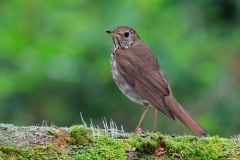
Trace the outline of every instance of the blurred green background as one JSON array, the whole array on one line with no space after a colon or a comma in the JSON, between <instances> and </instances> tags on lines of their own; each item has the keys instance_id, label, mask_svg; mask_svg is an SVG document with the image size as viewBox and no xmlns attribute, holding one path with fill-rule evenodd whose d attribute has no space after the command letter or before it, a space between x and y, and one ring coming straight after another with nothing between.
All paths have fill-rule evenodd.
<instances>
[{"instance_id":1,"label":"blurred green background","mask_svg":"<svg viewBox=\"0 0 240 160\"><path fill-rule=\"evenodd\" d=\"M153 51L160 62L162 68L172 88L174 96L191 115L209 131L210 135L218 134L225 137L229 137L240 133L240 84L240 0L197 0L193 2L189 0L178 1L160 0L104 1L76 0L67 1L61 0L44 1L22 0L0 0L0 123L12 123L16 125L24 125L41 124L43 120L61 126L69 126L82 123L79 115L81 111L85 120L89 125L91 117L95 126L100 125L103 129L102 117L116 122L118 126L123 125L125 131L134 131L144 107L130 101L122 94L113 81L110 69L110 55L113 45L112 39L105 31L120 25L125 25L133 27ZM179 121L174 122L159 112L158 121L158 132L182 134L191 132ZM149 130L153 130L153 109L150 109L141 126Z\"/></svg>"}]
</instances>

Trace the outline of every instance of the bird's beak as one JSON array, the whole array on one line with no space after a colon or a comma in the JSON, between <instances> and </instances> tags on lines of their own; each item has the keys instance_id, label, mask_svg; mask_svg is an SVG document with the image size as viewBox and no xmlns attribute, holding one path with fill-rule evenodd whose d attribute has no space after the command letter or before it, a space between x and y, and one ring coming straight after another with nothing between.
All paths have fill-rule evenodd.
<instances>
[{"instance_id":1,"label":"bird's beak","mask_svg":"<svg viewBox=\"0 0 240 160\"><path fill-rule=\"evenodd\" d=\"M121 35L117 33L115 33L115 32L111 30L107 30L106 32L111 35L115 37L121 37Z\"/></svg>"}]
</instances>

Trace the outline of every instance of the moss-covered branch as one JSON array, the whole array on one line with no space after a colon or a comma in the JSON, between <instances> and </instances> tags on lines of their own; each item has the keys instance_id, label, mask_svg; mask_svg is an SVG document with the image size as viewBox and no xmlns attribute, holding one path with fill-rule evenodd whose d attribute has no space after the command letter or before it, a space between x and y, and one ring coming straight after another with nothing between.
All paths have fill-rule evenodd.
<instances>
[{"instance_id":1,"label":"moss-covered branch","mask_svg":"<svg viewBox=\"0 0 240 160\"><path fill-rule=\"evenodd\" d=\"M113 160L118 159L159 159L163 158L168 159L240 159L240 143L237 136L229 139L221 138L217 136L200 138L188 135L184 136L172 136L159 133L146 132L141 134L129 134L115 129L97 129L92 127L88 128L83 125L75 125L69 128L65 128L42 126L19 127L11 125L0 124L0 159L109 159Z\"/></svg>"}]
</instances>

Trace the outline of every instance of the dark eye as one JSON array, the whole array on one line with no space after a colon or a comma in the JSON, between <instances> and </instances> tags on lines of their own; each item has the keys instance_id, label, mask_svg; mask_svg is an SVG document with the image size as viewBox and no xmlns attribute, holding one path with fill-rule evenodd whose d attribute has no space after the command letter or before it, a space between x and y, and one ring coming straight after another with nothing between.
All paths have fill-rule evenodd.
<instances>
[{"instance_id":1,"label":"dark eye","mask_svg":"<svg viewBox=\"0 0 240 160\"><path fill-rule=\"evenodd\" d=\"M125 32L124 35L125 37L129 37L129 32Z\"/></svg>"}]
</instances>

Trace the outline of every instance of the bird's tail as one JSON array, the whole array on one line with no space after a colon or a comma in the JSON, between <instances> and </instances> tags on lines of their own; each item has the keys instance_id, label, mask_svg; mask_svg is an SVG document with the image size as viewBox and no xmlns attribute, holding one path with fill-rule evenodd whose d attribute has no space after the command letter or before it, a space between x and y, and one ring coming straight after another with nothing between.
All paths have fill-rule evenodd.
<instances>
[{"instance_id":1,"label":"bird's tail","mask_svg":"<svg viewBox=\"0 0 240 160\"><path fill-rule=\"evenodd\" d=\"M187 126L195 135L200 136L207 135L208 133L205 129L192 118L184 109L175 99L172 95L165 97L166 99L167 104L173 114Z\"/></svg>"}]
</instances>

